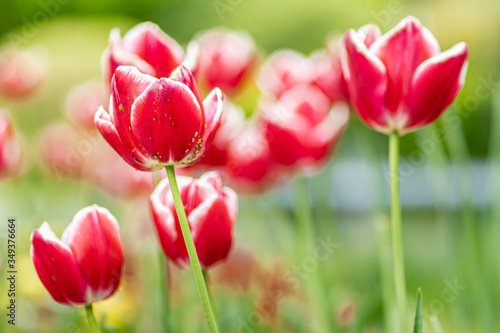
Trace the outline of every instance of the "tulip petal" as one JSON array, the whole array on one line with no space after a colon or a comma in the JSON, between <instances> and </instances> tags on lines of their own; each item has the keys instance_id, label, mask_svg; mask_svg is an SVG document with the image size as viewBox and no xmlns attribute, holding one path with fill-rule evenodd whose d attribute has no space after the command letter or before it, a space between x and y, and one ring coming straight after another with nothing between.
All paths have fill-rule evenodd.
<instances>
[{"instance_id":1,"label":"tulip petal","mask_svg":"<svg viewBox=\"0 0 500 333\"><path fill-rule=\"evenodd\" d=\"M95 118L95 124L105 139L116 152L129 164L135 168L142 171L149 171L152 169L144 165L148 161L139 156L140 160L133 154L134 148L132 147L126 147L121 140L114 125L111 123L109 115L105 111L101 106L96 113Z\"/></svg>"},{"instance_id":2,"label":"tulip petal","mask_svg":"<svg viewBox=\"0 0 500 333\"><path fill-rule=\"evenodd\" d=\"M349 90L351 100L361 120L369 126L378 130L384 130L387 125L387 116L385 112L385 102L387 87L387 75L386 70L383 64L373 53L369 51L356 34L354 30L349 30L344 37L345 49L345 53L342 59L342 64L345 77Z\"/></svg>"},{"instance_id":3,"label":"tulip petal","mask_svg":"<svg viewBox=\"0 0 500 333\"><path fill-rule=\"evenodd\" d=\"M202 141L201 146L197 147L200 151L193 151L195 157L194 158L203 156L204 153L209 149L213 142L217 131L220 125L223 110L224 106L224 96L219 88L214 88L211 92L205 99L203 102L203 107L205 114L205 129Z\"/></svg>"},{"instance_id":4,"label":"tulip petal","mask_svg":"<svg viewBox=\"0 0 500 333\"><path fill-rule=\"evenodd\" d=\"M188 218L189 219L194 243L201 263L204 268L209 267L218 262L226 258L232 245L232 230L233 222L231 220L222 195L216 193L208 198L192 211Z\"/></svg>"},{"instance_id":5,"label":"tulip petal","mask_svg":"<svg viewBox=\"0 0 500 333\"><path fill-rule=\"evenodd\" d=\"M114 217L107 209L93 205L80 210L75 216L73 220L63 233L62 241L70 247L88 284L90 291L90 302L93 302L105 299L112 295L117 288L120 280L124 255L119 232L119 227L118 223Z\"/></svg>"},{"instance_id":6,"label":"tulip petal","mask_svg":"<svg viewBox=\"0 0 500 333\"><path fill-rule=\"evenodd\" d=\"M421 25L419 21L412 17L407 17L400 22L397 26L377 40L371 45L370 50L382 61L386 68L388 81L386 97L386 107L394 119L397 116L403 116L399 112L406 112L407 108L413 75L417 67L425 60L438 54L440 49L437 41L429 30Z\"/></svg>"},{"instance_id":7,"label":"tulip petal","mask_svg":"<svg viewBox=\"0 0 500 333\"><path fill-rule=\"evenodd\" d=\"M358 29L358 34L361 35L363 42L366 46L368 48L378 39L380 38L381 34L381 32L378 26L372 24L368 24L363 26Z\"/></svg>"},{"instance_id":8,"label":"tulip petal","mask_svg":"<svg viewBox=\"0 0 500 333\"><path fill-rule=\"evenodd\" d=\"M156 70L152 66L142 59L136 54L123 50L121 46L121 39L119 29L116 28L111 30L109 41L110 44L101 57L101 65L104 76L107 82L110 82L116 70L119 66L133 66L139 69L143 73L155 76Z\"/></svg>"},{"instance_id":9,"label":"tulip petal","mask_svg":"<svg viewBox=\"0 0 500 333\"><path fill-rule=\"evenodd\" d=\"M407 125L409 131L422 127L436 120L453 101L465 82L465 76L467 68L468 48L465 43L459 43L448 50L436 56L425 61L417 69L413 78L412 89L409 108L409 119Z\"/></svg>"},{"instance_id":10,"label":"tulip petal","mask_svg":"<svg viewBox=\"0 0 500 333\"><path fill-rule=\"evenodd\" d=\"M191 151L195 150L202 130L203 120L202 111L193 93L186 85L166 78L162 78L154 83L136 99L132 107L131 126L134 135L143 146L148 155L167 165L172 165L184 159Z\"/></svg>"},{"instance_id":11,"label":"tulip petal","mask_svg":"<svg viewBox=\"0 0 500 333\"><path fill-rule=\"evenodd\" d=\"M79 306L88 304L87 293L87 285L84 277L70 248L58 239L45 221L40 228L32 232L31 239L31 257L38 275L42 283L51 295L57 302L73 306Z\"/></svg>"},{"instance_id":12,"label":"tulip petal","mask_svg":"<svg viewBox=\"0 0 500 333\"><path fill-rule=\"evenodd\" d=\"M150 198L150 208L155 229L158 239L166 256L175 262L179 265L181 264L175 260L178 256L176 247L177 239L183 236L178 234L176 226L176 221L170 207L166 203L167 194L171 194L168 179L164 179L157 187L151 195Z\"/></svg>"},{"instance_id":13,"label":"tulip petal","mask_svg":"<svg viewBox=\"0 0 500 333\"><path fill-rule=\"evenodd\" d=\"M182 83L188 86L188 87L194 94L201 108L202 104L203 106L201 95L197 86L196 81L192 73L183 65L181 65L173 72L170 78L171 79L178 82Z\"/></svg>"},{"instance_id":14,"label":"tulip petal","mask_svg":"<svg viewBox=\"0 0 500 333\"><path fill-rule=\"evenodd\" d=\"M145 22L136 26L127 32L123 39L123 49L129 52L137 54L148 63L154 67L156 71L155 77L159 78L164 77L169 77L171 73L176 67L180 65L184 57L184 53L182 47L174 40L166 34L155 24L151 22Z\"/></svg>"},{"instance_id":15,"label":"tulip petal","mask_svg":"<svg viewBox=\"0 0 500 333\"><path fill-rule=\"evenodd\" d=\"M222 179L221 174L217 171L212 171L204 173L199 179L199 183L207 183L211 185L217 192L221 192L222 190Z\"/></svg>"}]
</instances>

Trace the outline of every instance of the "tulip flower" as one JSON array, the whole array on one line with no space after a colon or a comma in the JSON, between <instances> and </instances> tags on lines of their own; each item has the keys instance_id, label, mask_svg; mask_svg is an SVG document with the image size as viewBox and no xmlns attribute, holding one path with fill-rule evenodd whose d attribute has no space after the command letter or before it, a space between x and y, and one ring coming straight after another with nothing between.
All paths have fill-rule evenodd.
<instances>
[{"instance_id":1,"label":"tulip flower","mask_svg":"<svg viewBox=\"0 0 500 333\"><path fill-rule=\"evenodd\" d=\"M194 166L194 168L202 167L209 168L224 166L228 160L228 150L232 140L238 135L245 125L245 117L243 109L237 105L233 104L227 100L224 101L223 111L219 128L211 146L199 161Z\"/></svg>"},{"instance_id":2,"label":"tulip flower","mask_svg":"<svg viewBox=\"0 0 500 333\"><path fill-rule=\"evenodd\" d=\"M410 17L404 19L393 29L369 45L365 43L366 33L348 30L344 38L345 53L342 60L345 78L347 82L352 104L362 121L369 127L386 134L396 132L400 135L419 129L435 121L454 100L464 83L467 66L468 48L465 43L458 43L447 51L441 52L438 43L430 31L421 25L417 19Z\"/></svg>"},{"instance_id":3,"label":"tulip flower","mask_svg":"<svg viewBox=\"0 0 500 333\"><path fill-rule=\"evenodd\" d=\"M40 228L33 231L31 238L31 256L37 273L42 283L55 301L72 307L87 305L106 299L113 295L119 285L123 263L123 248L120 238L118 222L107 209L93 205L79 211L64 232L61 240L56 237L48 223L44 222Z\"/></svg>"},{"instance_id":4,"label":"tulip flower","mask_svg":"<svg viewBox=\"0 0 500 333\"><path fill-rule=\"evenodd\" d=\"M95 116L95 123L106 140L124 160L137 169L144 171L155 171L167 166L180 166L196 162L209 147L213 140L219 125L223 107L223 99L221 91L216 87L203 102L192 74L183 66L178 67L172 74L170 78L157 79L149 75L140 73L135 67L121 66L116 71L111 84L112 89L109 110L109 115L101 106Z\"/></svg>"},{"instance_id":5,"label":"tulip flower","mask_svg":"<svg viewBox=\"0 0 500 333\"><path fill-rule=\"evenodd\" d=\"M275 162L272 155L269 147L269 143L265 135L265 129L261 121L254 121L246 124L239 134L230 141L227 152L227 161L224 170L229 177L230 184L236 188L238 192L250 193L249 194L262 192L272 187L285 181L290 175L289 169Z\"/></svg>"},{"instance_id":6,"label":"tulip flower","mask_svg":"<svg viewBox=\"0 0 500 333\"><path fill-rule=\"evenodd\" d=\"M196 49L197 57L197 70L195 74L197 80L210 89L218 87L226 94L232 95L238 90L253 71L257 63L258 55L255 43L250 35L242 31L230 31L223 29L215 29L204 33L195 39L192 43L198 44L196 48L191 47L187 49Z\"/></svg>"},{"instance_id":7,"label":"tulip flower","mask_svg":"<svg viewBox=\"0 0 500 333\"><path fill-rule=\"evenodd\" d=\"M180 65L184 58L184 52L181 46L174 40L162 31L156 24L149 22L144 22L134 27L121 38L119 29L115 28L110 32L109 45L102 57L102 67L106 82L110 82L116 69L120 66L133 66L139 69L143 73L151 75L157 78L165 77L169 77L174 70Z\"/></svg>"},{"instance_id":8,"label":"tulip flower","mask_svg":"<svg viewBox=\"0 0 500 333\"><path fill-rule=\"evenodd\" d=\"M222 187L222 180L220 174L216 171L203 174L199 179L177 175L177 182L196 250L202 267L207 269L226 259L232 246L233 240L232 234L238 208L238 201L235 192L227 187ZM174 202L170 188L169 180L165 177L150 196L150 207L156 233L166 256L176 264L181 267L189 265L189 260L187 250L182 235L178 217L174 206Z\"/></svg>"},{"instance_id":9,"label":"tulip flower","mask_svg":"<svg viewBox=\"0 0 500 333\"><path fill-rule=\"evenodd\" d=\"M88 129L95 129L94 118L96 112L100 105L107 103L108 99L105 86L101 82L87 81L71 89L66 98L65 105L65 116L74 124L80 127Z\"/></svg>"},{"instance_id":10,"label":"tulip flower","mask_svg":"<svg viewBox=\"0 0 500 333\"><path fill-rule=\"evenodd\" d=\"M277 103L264 102L261 108L261 116L265 125L267 138L272 156L278 163L289 166L296 166L303 169L315 168L320 164L325 161L335 146L348 120L349 110L346 103L339 101L331 107L330 100L319 88L311 84L297 85L283 94Z\"/></svg>"},{"instance_id":11,"label":"tulip flower","mask_svg":"<svg viewBox=\"0 0 500 333\"><path fill-rule=\"evenodd\" d=\"M266 94L273 97L278 98L286 91L295 86L304 83L310 83L314 78L314 68L310 59L295 51L285 49L277 51L270 56L263 65L257 78L257 83L260 89Z\"/></svg>"},{"instance_id":12,"label":"tulip flower","mask_svg":"<svg viewBox=\"0 0 500 333\"><path fill-rule=\"evenodd\" d=\"M0 178L11 176L17 174L22 163L22 147L18 137L15 134L11 118L7 110L3 109L0 109Z\"/></svg>"},{"instance_id":13,"label":"tulip flower","mask_svg":"<svg viewBox=\"0 0 500 333\"><path fill-rule=\"evenodd\" d=\"M21 51L9 49L5 49L0 54L0 94L13 98L24 98L32 94L41 84L45 75L45 63L41 60L43 53L38 50L29 50Z\"/></svg>"}]
</instances>

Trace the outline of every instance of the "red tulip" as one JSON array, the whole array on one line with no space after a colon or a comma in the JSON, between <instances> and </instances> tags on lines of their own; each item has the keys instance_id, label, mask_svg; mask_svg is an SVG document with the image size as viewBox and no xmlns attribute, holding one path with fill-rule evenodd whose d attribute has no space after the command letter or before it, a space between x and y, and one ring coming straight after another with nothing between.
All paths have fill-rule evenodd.
<instances>
[{"instance_id":1,"label":"red tulip","mask_svg":"<svg viewBox=\"0 0 500 333\"><path fill-rule=\"evenodd\" d=\"M71 89L66 98L65 107L65 115L72 123L78 126L89 129L95 129L94 118L96 112L100 105L107 103L108 99L105 86L101 82L88 81Z\"/></svg>"},{"instance_id":2,"label":"red tulip","mask_svg":"<svg viewBox=\"0 0 500 333\"><path fill-rule=\"evenodd\" d=\"M3 109L0 109L0 178L16 175L17 174L22 163L22 147L18 137L14 134L14 129L11 118L7 110Z\"/></svg>"},{"instance_id":3,"label":"red tulip","mask_svg":"<svg viewBox=\"0 0 500 333\"><path fill-rule=\"evenodd\" d=\"M441 53L438 43L429 30L422 26L418 20L412 17L403 19L395 28L376 40L369 46L365 45L366 34L350 30L344 36L345 54L342 60L345 78L347 82L352 103L362 121L375 130L388 134L395 131L401 135L421 128L435 121L454 100L464 83L467 66L468 48L465 43L460 43Z\"/></svg>"},{"instance_id":4,"label":"red tulip","mask_svg":"<svg viewBox=\"0 0 500 333\"><path fill-rule=\"evenodd\" d=\"M265 136L265 132L261 122L248 122L236 137L231 140L228 148L227 157L227 162L224 169L229 177L230 184L239 192L252 194L261 192L273 187L289 178L290 175L288 170L275 162L272 157L268 142Z\"/></svg>"},{"instance_id":5,"label":"red tulip","mask_svg":"<svg viewBox=\"0 0 500 333\"><path fill-rule=\"evenodd\" d=\"M193 43L197 44L196 52L198 57L197 61L198 69L195 74L198 81L200 81L210 89L218 87L226 94L231 95L237 91L253 71L258 59L258 55L255 43L250 35L242 31L230 31L223 29L216 29L204 33L196 39Z\"/></svg>"},{"instance_id":6,"label":"red tulip","mask_svg":"<svg viewBox=\"0 0 500 333\"><path fill-rule=\"evenodd\" d=\"M278 163L285 165L308 169L313 168L325 161L329 154L335 146L348 120L349 112L347 104L343 102L337 102L331 107L330 101L317 86L309 84L295 86L283 94L277 103L264 103L261 108L261 113L266 129L266 135L272 156Z\"/></svg>"},{"instance_id":7,"label":"red tulip","mask_svg":"<svg viewBox=\"0 0 500 333\"><path fill-rule=\"evenodd\" d=\"M178 184L180 193L197 253L202 267L206 269L223 260L228 256L233 240L232 233L238 209L238 201L235 192L227 187L222 187L222 180L220 174L216 171L203 174L199 179L182 176L177 177ZM156 232L160 243L166 256L180 267L189 266L189 259L183 238L168 180L166 177L160 183L150 197L150 208Z\"/></svg>"},{"instance_id":8,"label":"red tulip","mask_svg":"<svg viewBox=\"0 0 500 333\"><path fill-rule=\"evenodd\" d=\"M231 142L240 132L243 128L245 121L245 117L243 109L240 107L231 103L226 99L224 102L223 112L219 128L212 144L200 160L194 166L195 168L200 167L206 167L211 168L224 166L228 160L228 150Z\"/></svg>"},{"instance_id":9,"label":"red tulip","mask_svg":"<svg viewBox=\"0 0 500 333\"><path fill-rule=\"evenodd\" d=\"M34 230L31 236L31 257L38 275L42 283L56 302L72 306L78 306L87 305L110 297L116 290L120 281L124 255L119 233L119 226L116 220L107 209L94 205L85 208L78 212L71 223L64 232L60 241L45 221L39 229Z\"/></svg>"},{"instance_id":10,"label":"red tulip","mask_svg":"<svg viewBox=\"0 0 500 333\"><path fill-rule=\"evenodd\" d=\"M222 93L218 88L214 89L202 103L201 98L193 76L187 69L181 66L175 70L170 78L157 79L151 76L140 73L135 67L123 66L116 70L112 83L112 92L108 115L101 106L96 114L94 122L106 140L127 162L138 170L147 171L152 171L160 169L167 165L179 166L196 162L204 153L213 140L219 125L223 106Z\"/></svg>"},{"instance_id":11,"label":"red tulip","mask_svg":"<svg viewBox=\"0 0 500 333\"><path fill-rule=\"evenodd\" d=\"M126 33L122 40L119 29L113 29L110 34L109 46L105 51L102 57L102 66L105 78L110 83L116 69L120 66L132 66L136 67L143 73L151 75L158 78L163 77L169 77L174 70L180 65L184 58L184 52L181 46L174 40L162 31L156 24L149 22L145 22L136 26Z\"/></svg>"},{"instance_id":12,"label":"red tulip","mask_svg":"<svg viewBox=\"0 0 500 333\"><path fill-rule=\"evenodd\" d=\"M36 51L20 51L7 49L0 53L0 94L14 98L23 98L33 93L40 85L43 80L45 73L45 67L43 61L40 59L41 53Z\"/></svg>"},{"instance_id":13,"label":"red tulip","mask_svg":"<svg viewBox=\"0 0 500 333\"><path fill-rule=\"evenodd\" d=\"M284 92L297 85L311 82L314 78L314 68L310 59L295 51L285 49L273 53L265 62L260 71L257 81L260 88L264 93L274 97L279 98Z\"/></svg>"}]
</instances>

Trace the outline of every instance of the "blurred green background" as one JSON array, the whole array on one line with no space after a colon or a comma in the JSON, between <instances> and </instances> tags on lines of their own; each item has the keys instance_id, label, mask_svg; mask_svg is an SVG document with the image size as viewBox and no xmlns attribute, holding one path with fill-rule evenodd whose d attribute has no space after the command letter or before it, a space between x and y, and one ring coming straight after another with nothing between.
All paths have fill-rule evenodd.
<instances>
[{"instance_id":1,"label":"blurred green background","mask_svg":"<svg viewBox=\"0 0 500 333\"><path fill-rule=\"evenodd\" d=\"M493 99L498 82L500 57L500 0L387 1L361 0L344 1L254 0L181 1L83 0L0 0L0 33L2 44L19 41L21 47L43 46L49 71L45 83L35 96L25 101L0 100L0 105L10 109L17 128L26 135L33 158L32 164L37 162L37 134L44 125L63 119L62 113L64 98L71 87L91 78L101 78L100 57L107 44L109 32L113 27L121 27L122 34L139 22L152 20L184 47L198 31L220 26L247 30L266 54L280 48L292 48L307 54L324 46L326 37L369 23L377 24L384 33L409 14L415 16L434 33L443 50L461 41L468 42L471 51L466 83L454 107L462 122L464 137L458 129L451 144L438 142L439 149L425 159L422 167L435 166L432 173L426 175L434 190L433 205L417 209L411 206L404 211L404 222L408 288L410 296L420 285L424 290L424 302L428 314L437 313L446 332L492 332L499 327L492 318L499 311L498 247L494 232L499 214L490 216L486 199L479 205L475 200L475 190L467 185L472 177L470 159L481 162L495 159ZM382 291L380 284L387 242L378 230L387 224L387 193L382 164L387 152L385 136L373 133L353 117L331 166L310 180L316 227L319 235L332 235L341 246L324 269L332 317L339 332L383 332ZM55 304L37 281L29 257L29 234L46 219L59 236L78 209L93 203L109 208L122 224L122 231L131 258L126 292L101 312L110 317L109 331L138 332L155 332L159 330L158 294L151 286L157 283L157 249L146 212L136 219L130 212L136 204L145 212L144 202L136 203L124 202L98 191L90 184L68 179L61 181L49 176L40 167L34 167L25 177L0 183L0 209L2 221L14 216L20 221L18 230L20 277L19 332L86 332L86 324L81 313ZM259 198L242 199L236 230L237 247L250 250L267 271L294 265L291 255L296 247L293 206L288 188ZM346 209L337 203L343 193L333 195L335 164L346 160L365 161L369 167L367 171L368 182L353 190L371 197L367 210ZM216 302L224 331L234 332L239 319L252 313L258 290L247 294L234 292L216 285ZM307 332L308 313L302 297L294 295L280 303L280 323L268 322L254 332ZM187 291L177 296L180 306L174 309L179 321L189 322L192 312L199 316L196 296L189 286L183 286ZM403 155L411 156L433 128L402 138ZM467 287L452 301L443 301L443 292L456 278ZM344 328L338 318L344 304L355 304L355 322ZM198 317L186 331L203 332ZM449 176L448 165L459 166L457 174ZM435 128L439 131L450 131L442 120ZM176 272L180 277L191 283L189 272ZM450 193L458 197L458 204L449 204ZM0 332L9 332L2 318ZM139 244L133 244L137 234L142 234ZM2 290L1 301L7 301ZM469 266L476 259L476 266ZM491 179L487 183L498 184Z\"/></svg>"}]
</instances>

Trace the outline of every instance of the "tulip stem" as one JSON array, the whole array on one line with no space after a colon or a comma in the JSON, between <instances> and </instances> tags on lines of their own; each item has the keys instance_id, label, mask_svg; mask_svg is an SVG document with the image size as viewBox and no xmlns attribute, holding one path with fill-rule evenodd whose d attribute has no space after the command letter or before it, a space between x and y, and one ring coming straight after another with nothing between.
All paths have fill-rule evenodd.
<instances>
[{"instance_id":1,"label":"tulip stem","mask_svg":"<svg viewBox=\"0 0 500 333\"><path fill-rule=\"evenodd\" d=\"M391 199L391 226L392 242L393 266L395 282L395 288L401 328L401 333L409 333L409 324L407 308L407 298L404 265L404 261L402 237L402 223L399 188L399 136L397 132L393 132L390 136L389 141L389 156Z\"/></svg>"},{"instance_id":2,"label":"tulip stem","mask_svg":"<svg viewBox=\"0 0 500 333\"><path fill-rule=\"evenodd\" d=\"M217 324L217 313L216 313L214 305L215 303L213 299L213 297L210 286L208 274L207 270L202 270L204 281L207 288L207 290L210 301L212 307L212 311L215 318Z\"/></svg>"},{"instance_id":3,"label":"tulip stem","mask_svg":"<svg viewBox=\"0 0 500 333\"><path fill-rule=\"evenodd\" d=\"M298 240L299 248L298 258L304 262L304 258L308 258L313 255L315 247L315 233L309 199L307 178L303 177L297 179L293 193L294 202L294 206L296 210L296 216L298 220ZM320 261L315 270L311 272L311 276L306 282L306 287L312 299L312 312L316 318L316 323L315 331L323 333L331 332L330 321L328 315L329 308L325 291L324 282L321 273Z\"/></svg>"},{"instance_id":4,"label":"tulip stem","mask_svg":"<svg viewBox=\"0 0 500 333\"><path fill-rule=\"evenodd\" d=\"M218 325L214 313L213 308L204 279L202 269L198 258L188 222L176 180L175 171L173 166L166 166L166 169L170 187L172 193L177 214L184 240L193 271L204 314L210 333L219 332Z\"/></svg>"},{"instance_id":5,"label":"tulip stem","mask_svg":"<svg viewBox=\"0 0 500 333\"><path fill-rule=\"evenodd\" d=\"M90 328L91 333L100 333L100 329L99 328L96 320L94 315L93 308L92 304L90 304L85 306L85 311Z\"/></svg>"}]
</instances>

